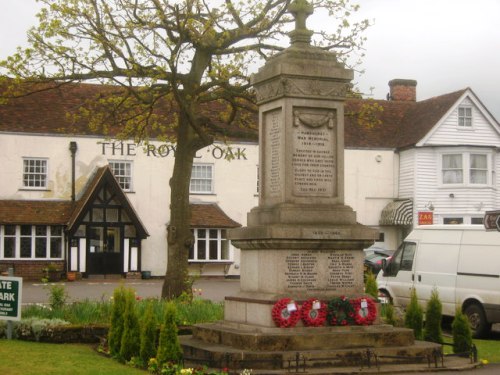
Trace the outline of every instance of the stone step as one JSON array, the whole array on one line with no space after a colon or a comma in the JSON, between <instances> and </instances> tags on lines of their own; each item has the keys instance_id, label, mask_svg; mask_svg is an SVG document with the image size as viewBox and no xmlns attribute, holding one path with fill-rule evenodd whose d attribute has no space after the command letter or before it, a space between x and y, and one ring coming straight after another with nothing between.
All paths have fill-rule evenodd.
<instances>
[{"instance_id":1,"label":"stone step","mask_svg":"<svg viewBox=\"0 0 500 375\"><path fill-rule=\"evenodd\" d=\"M312 370L322 374L325 369L352 367L367 369L390 365L414 364L423 368L432 366L435 358L433 354L440 349L440 345L415 340L414 345L371 348L367 347L340 349L292 350L258 351L246 349L239 349L229 346L204 342L191 336L181 336L181 343L183 347L185 359L185 366L190 364L197 365L205 365L212 368L249 369L265 371L257 373L286 373L286 369L292 369L302 372L306 369L308 374L313 374Z\"/></svg>"},{"instance_id":2,"label":"stone step","mask_svg":"<svg viewBox=\"0 0 500 375\"><path fill-rule=\"evenodd\" d=\"M413 331L406 328L397 328L386 324L367 326L328 327L311 327L277 328L262 327L243 325L224 321L217 323L198 324L193 327L193 338L197 339L208 344L222 345L252 351L289 351L314 350L318 348L333 350L338 349L369 348L394 347L399 346L403 347L410 346L414 343Z\"/></svg>"}]
</instances>

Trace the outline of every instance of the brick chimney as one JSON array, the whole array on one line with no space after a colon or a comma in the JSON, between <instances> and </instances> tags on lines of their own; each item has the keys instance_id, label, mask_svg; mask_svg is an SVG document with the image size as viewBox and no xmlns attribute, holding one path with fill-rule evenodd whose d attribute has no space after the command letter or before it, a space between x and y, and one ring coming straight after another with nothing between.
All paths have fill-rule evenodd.
<instances>
[{"instance_id":1,"label":"brick chimney","mask_svg":"<svg viewBox=\"0 0 500 375\"><path fill-rule=\"evenodd\" d=\"M402 79L394 79L389 82L390 92L388 95L388 100L401 101L416 101L416 88L417 82L416 80Z\"/></svg>"}]
</instances>

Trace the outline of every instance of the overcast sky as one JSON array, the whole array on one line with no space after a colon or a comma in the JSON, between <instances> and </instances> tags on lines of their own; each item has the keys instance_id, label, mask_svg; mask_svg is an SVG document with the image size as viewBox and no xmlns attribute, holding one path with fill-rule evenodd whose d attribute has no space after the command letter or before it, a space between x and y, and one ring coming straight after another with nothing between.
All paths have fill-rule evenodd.
<instances>
[{"instance_id":1,"label":"overcast sky","mask_svg":"<svg viewBox=\"0 0 500 375\"><path fill-rule=\"evenodd\" d=\"M356 0L362 7L358 15L375 21L367 33L366 54L362 68L366 71L363 75L356 75L355 80L363 93L370 94L376 99L384 99L389 90L387 82L394 78L417 79L417 101L468 87L472 89L499 122L500 119L500 0ZM37 21L35 17L37 5L35 0L0 0L0 58L4 58L15 51L15 46L24 44L26 39L26 30Z\"/></svg>"}]
</instances>

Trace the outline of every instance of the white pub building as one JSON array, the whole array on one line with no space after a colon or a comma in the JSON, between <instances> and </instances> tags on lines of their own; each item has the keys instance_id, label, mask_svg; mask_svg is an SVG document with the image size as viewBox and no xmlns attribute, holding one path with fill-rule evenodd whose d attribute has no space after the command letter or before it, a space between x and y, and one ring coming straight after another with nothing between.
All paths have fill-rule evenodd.
<instances>
[{"instance_id":1,"label":"white pub building","mask_svg":"<svg viewBox=\"0 0 500 375\"><path fill-rule=\"evenodd\" d=\"M94 275L142 275L164 276L167 265L167 231L170 197L169 183L175 154L175 145L152 140L147 144L116 140L94 133L84 124L68 126L66 114L78 108L88 95L98 90L100 86L80 84L41 93L0 106L0 272L12 267L15 275L31 279L43 278L43 269L52 263L63 272L76 271L86 277ZM380 236L377 246L394 250L413 226L451 223L481 225L484 211L500 208L499 175L500 126L470 88L420 101L416 101L416 81L399 79L390 81L389 100L352 99L345 103L345 203L355 209L359 223L379 229ZM246 214L258 204L258 143L256 130L229 132L229 143L218 142L198 152L193 167L191 181L191 225L195 240L189 255L190 272L198 276L239 276L239 251L225 238L228 229L246 225Z\"/></svg>"}]
</instances>

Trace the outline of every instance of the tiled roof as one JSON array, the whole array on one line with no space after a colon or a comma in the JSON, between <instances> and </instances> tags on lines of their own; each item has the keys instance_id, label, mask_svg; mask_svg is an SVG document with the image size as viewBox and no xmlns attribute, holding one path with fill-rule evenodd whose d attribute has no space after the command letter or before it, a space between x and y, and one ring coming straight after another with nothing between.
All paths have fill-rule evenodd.
<instances>
[{"instance_id":1,"label":"tiled roof","mask_svg":"<svg viewBox=\"0 0 500 375\"><path fill-rule=\"evenodd\" d=\"M241 227L241 224L233 220L228 216L225 213L218 205L214 203L208 204L198 204L190 203L191 213L191 227L196 228L232 228Z\"/></svg>"},{"instance_id":2,"label":"tiled roof","mask_svg":"<svg viewBox=\"0 0 500 375\"><path fill-rule=\"evenodd\" d=\"M466 89L417 102L356 99L347 99L345 107L345 146L349 148L400 148L414 145L426 135L466 90ZM23 98L12 100L6 105L0 105L0 131L56 134L103 135L102 132L90 130L86 123L80 119L74 123L69 120L68 113L75 113L87 99L111 89L117 90L109 86L86 84L69 84L56 89L40 92ZM254 124L250 127L234 124L229 126L215 120L217 130L218 139L226 138L230 140L256 141L258 136L257 127L258 118L255 113L247 112L242 114L246 124ZM371 127L362 124L359 120L361 111L374 105L383 109L371 111L371 115L381 123ZM224 108L217 103L211 103L209 107L205 107L204 114L214 120ZM108 136L117 134L118 129L111 127Z\"/></svg>"},{"instance_id":3,"label":"tiled roof","mask_svg":"<svg viewBox=\"0 0 500 375\"><path fill-rule=\"evenodd\" d=\"M76 117L70 115L78 115L86 102L97 97L103 97L107 95L120 92L120 88L116 86L83 83L77 84L70 83L54 88L36 92L20 98L10 99L6 105L0 104L0 131L38 133L86 135L97 135L116 136L123 129L106 123L106 134L101 130L92 131L86 121L81 115ZM256 113L245 113L234 120L236 124L250 123L250 126L228 125L219 119L221 113L225 112L226 108L222 103L213 102L208 106L202 106L203 111L202 115L209 117L212 121L211 133L219 140L257 140L257 133ZM159 100L154 113L163 116L165 123L174 122L174 111L171 102L163 106ZM172 127L161 134L159 129L149 131L152 138L173 133Z\"/></svg>"},{"instance_id":4,"label":"tiled roof","mask_svg":"<svg viewBox=\"0 0 500 375\"><path fill-rule=\"evenodd\" d=\"M466 89L431 98L420 102L401 101L367 100L359 99L347 100L345 107L345 146L353 148L402 148L414 145L424 137L464 93ZM370 112L375 117L371 120L372 128L359 122L359 113L366 109L374 109ZM374 124L376 120L380 120L378 124Z\"/></svg>"},{"instance_id":5,"label":"tiled roof","mask_svg":"<svg viewBox=\"0 0 500 375\"><path fill-rule=\"evenodd\" d=\"M69 201L31 200L0 200L0 224L25 224L38 225L66 225L70 217L74 207L74 203Z\"/></svg>"}]
</instances>

